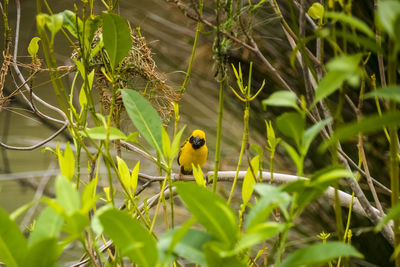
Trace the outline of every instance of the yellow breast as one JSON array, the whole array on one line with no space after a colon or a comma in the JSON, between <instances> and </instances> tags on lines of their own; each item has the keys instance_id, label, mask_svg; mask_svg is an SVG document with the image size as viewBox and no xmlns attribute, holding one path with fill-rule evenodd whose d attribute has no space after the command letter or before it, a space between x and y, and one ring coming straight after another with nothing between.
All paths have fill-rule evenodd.
<instances>
[{"instance_id":1,"label":"yellow breast","mask_svg":"<svg viewBox=\"0 0 400 267\"><path fill-rule=\"evenodd\" d=\"M201 166L204 165L207 160L208 153L208 149L206 145L204 145L198 149L194 149L190 143L186 142L184 146L182 147L181 152L179 159L179 164L184 167L185 171L192 171L192 164Z\"/></svg>"}]
</instances>

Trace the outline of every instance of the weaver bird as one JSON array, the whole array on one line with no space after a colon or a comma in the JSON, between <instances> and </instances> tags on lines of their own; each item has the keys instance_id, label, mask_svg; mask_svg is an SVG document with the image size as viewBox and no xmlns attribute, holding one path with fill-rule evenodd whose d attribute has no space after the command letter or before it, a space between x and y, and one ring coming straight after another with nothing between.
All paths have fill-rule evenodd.
<instances>
[{"instance_id":1,"label":"weaver bird","mask_svg":"<svg viewBox=\"0 0 400 267\"><path fill-rule=\"evenodd\" d=\"M208 149L206 145L206 141L205 134L202 130L194 130L191 135L182 145L179 152L177 160L178 164L181 166L180 173L186 175L191 175L193 172L192 168L192 164L196 166L199 165L200 167L205 164L208 154Z\"/></svg>"}]
</instances>

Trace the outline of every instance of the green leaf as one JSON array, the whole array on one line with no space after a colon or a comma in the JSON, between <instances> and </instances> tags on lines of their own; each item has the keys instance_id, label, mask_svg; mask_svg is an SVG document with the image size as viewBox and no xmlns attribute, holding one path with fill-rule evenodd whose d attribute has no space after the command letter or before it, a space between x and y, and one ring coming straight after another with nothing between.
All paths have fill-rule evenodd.
<instances>
[{"instance_id":1,"label":"green leaf","mask_svg":"<svg viewBox=\"0 0 400 267\"><path fill-rule=\"evenodd\" d=\"M55 211L50 207L46 207L41 213L35 225L34 229L31 233L29 237L28 242L29 247L30 247L39 242L45 240L53 238L58 239L63 221L62 217Z\"/></svg>"},{"instance_id":2,"label":"green leaf","mask_svg":"<svg viewBox=\"0 0 400 267\"><path fill-rule=\"evenodd\" d=\"M397 1L393 0L389 1L379 1L378 4L377 13L377 17L378 25L387 33L393 38L396 38L396 34L395 29L397 20L400 15L400 3Z\"/></svg>"},{"instance_id":3,"label":"green leaf","mask_svg":"<svg viewBox=\"0 0 400 267\"><path fill-rule=\"evenodd\" d=\"M325 17L340 21L347 24L364 33L370 37L375 39L375 34L367 24L361 20L355 17L350 16L342 12L325 12Z\"/></svg>"},{"instance_id":4,"label":"green leaf","mask_svg":"<svg viewBox=\"0 0 400 267\"><path fill-rule=\"evenodd\" d=\"M203 251L203 245L213 239L212 236L199 230L195 229L189 229L186 234L179 243L175 246L174 251L177 255L187 259L194 263L201 265L205 265L206 263L205 257Z\"/></svg>"},{"instance_id":5,"label":"green leaf","mask_svg":"<svg viewBox=\"0 0 400 267\"><path fill-rule=\"evenodd\" d=\"M209 233L213 235L215 238L220 240L227 244L232 245L236 241L237 237L238 228L235 214L222 198L214 193L205 188L193 183L181 183L183 182L175 184L180 197L197 221L205 227Z\"/></svg>"},{"instance_id":6,"label":"green leaf","mask_svg":"<svg viewBox=\"0 0 400 267\"><path fill-rule=\"evenodd\" d=\"M36 17L36 23L39 33L44 31L45 30L44 27L46 23L46 19L48 16L47 14L43 13L39 13Z\"/></svg>"},{"instance_id":7,"label":"green leaf","mask_svg":"<svg viewBox=\"0 0 400 267\"><path fill-rule=\"evenodd\" d=\"M110 202L96 210L96 212L92 218L91 223L91 227L95 233L99 236L105 233L102 225L99 219L99 216L108 210L114 209L114 208L111 202Z\"/></svg>"},{"instance_id":8,"label":"green leaf","mask_svg":"<svg viewBox=\"0 0 400 267\"><path fill-rule=\"evenodd\" d=\"M0 261L4 263L8 267L15 267L22 266L23 260L27 252L27 243L23 235L19 229L15 222L10 219L8 214L0 207Z\"/></svg>"},{"instance_id":9,"label":"green leaf","mask_svg":"<svg viewBox=\"0 0 400 267\"><path fill-rule=\"evenodd\" d=\"M362 58L362 53L357 53L359 54L348 55L344 55L338 56L329 61L326 66L329 71L336 71L352 73L357 72L358 68L359 70L359 65Z\"/></svg>"},{"instance_id":10,"label":"green leaf","mask_svg":"<svg viewBox=\"0 0 400 267\"><path fill-rule=\"evenodd\" d=\"M324 98L328 96L337 90L344 82L347 78L348 77L348 73L347 72L337 71L330 71L325 75L319 83L315 93L315 96L314 101L312 106L313 106Z\"/></svg>"},{"instance_id":11,"label":"green leaf","mask_svg":"<svg viewBox=\"0 0 400 267\"><path fill-rule=\"evenodd\" d=\"M126 140L127 141L132 143L136 143L138 139L139 133L137 132L133 132L129 133L129 134Z\"/></svg>"},{"instance_id":12,"label":"green leaf","mask_svg":"<svg viewBox=\"0 0 400 267\"><path fill-rule=\"evenodd\" d=\"M282 145L285 149L289 155L291 159L292 159L296 166L297 170L302 169L302 164L303 164L302 160L300 156L292 146L287 143L283 141L282 144Z\"/></svg>"},{"instance_id":13,"label":"green leaf","mask_svg":"<svg viewBox=\"0 0 400 267\"><path fill-rule=\"evenodd\" d=\"M63 231L70 234L71 235L70 239L75 239L83 236L82 233L83 235L85 228L90 224L89 219L87 214L82 214L81 211L77 211L72 214L72 215L68 216L64 216L65 224L63 227Z\"/></svg>"},{"instance_id":14,"label":"green leaf","mask_svg":"<svg viewBox=\"0 0 400 267\"><path fill-rule=\"evenodd\" d=\"M64 211L66 215L72 215L72 214L80 209L80 199L79 195L77 191L74 187L73 184L62 175L58 175L56 179L55 185L56 189L56 202L63 207Z\"/></svg>"},{"instance_id":15,"label":"green leaf","mask_svg":"<svg viewBox=\"0 0 400 267\"><path fill-rule=\"evenodd\" d=\"M315 96L313 104L314 105L326 97L333 93L347 80L352 80L354 76L358 77L359 73L359 64L362 58L362 54L356 54L354 55L344 55L336 57L327 63L328 72L322 79L319 83L315 93Z\"/></svg>"},{"instance_id":16,"label":"green leaf","mask_svg":"<svg viewBox=\"0 0 400 267\"><path fill-rule=\"evenodd\" d=\"M96 32L99 28L100 22L100 16L92 16L86 20L85 23L85 46L89 49L91 49L91 44L94 36Z\"/></svg>"},{"instance_id":17,"label":"green leaf","mask_svg":"<svg viewBox=\"0 0 400 267\"><path fill-rule=\"evenodd\" d=\"M133 195L135 194L137 186L138 180L139 170L140 162L139 160L133 169L131 175L130 183Z\"/></svg>"},{"instance_id":18,"label":"green leaf","mask_svg":"<svg viewBox=\"0 0 400 267\"><path fill-rule=\"evenodd\" d=\"M314 244L304 248L296 250L296 251L288 256L282 263L279 267L288 267L292 266L294 267L306 265L310 265L314 266L318 264L322 264L339 257L357 257L362 259L363 255L359 253L356 249L349 245L344 243L338 242L327 242L326 244L320 243Z\"/></svg>"},{"instance_id":19,"label":"green leaf","mask_svg":"<svg viewBox=\"0 0 400 267\"><path fill-rule=\"evenodd\" d=\"M55 266L58 258L62 250L58 247L57 240L58 239L52 238L48 239L44 239L37 242L30 247L24 262L23 266L36 267L44 267L42 266L50 267Z\"/></svg>"},{"instance_id":20,"label":"green leaf","mask_svg":"<svg viewBox=\"0 0 400 267\"><path fill-rule=\"evenodd\" d=\"M206 259L208 267L244 267L249 266L243 262L245 261L238 259L240 258L236 255L230 256L223 255L223 256L220 254L225 254L226 251L224 247L221 248L221 243L211 242L209 242L203 245L203 246Z\"/></svg>"},{"instance_id":21,"label":"green leaf","mask_svg":"<svg viewBox=\"0 0 400 267\"><path fill-rule=\"evenodd\" d=\"M244 178L242 186L242 197L243 203L245 206L248 202L253 192L253 186L256 182L257 176L258 176L259 164L260 156L258 155L251 160L251 164L253 171L253 173L250 167L248 167L247 171ZM253 174L254 171L254 176Z\"/></svg>"},{"instance_id":22,"label":"green leaf","mask_svg":"<svg viewBox=\"0 0 400 267\"><path fill-rule=\"evenodd\" d=\"M383 217L375 228L375 230L376 232L381 230L385 224L386 225L390 220L392 220L396 219L400 217L400 204L397 204L396 206L392 208L387 212L386 216Z\"/></svg>"},{"instance_id":23,"label":"green leaf","mask_svg":"<svg viewBox=\"0 0 400 267\"><path fill-rule=\"evenodd\" d=\"M278 145L281 140L281 138L276 138L275 131L272 125L271 121L267 121L265 120L267 136L267 140L269 147L269 149L275 150L276 146ZM262 156L261 153L260 155Z\"/></svg>"},{"instance_id":24,"label":"green leaf","mask_svg":"<svg viewBox=\"0 0 400 267\"><path fill-rule=\"evenodd\" d=\"M170 263L176 259L175 255L173 255L173 251L176 246L183 238L196 221L194 217L192 217L184 223L181 227L173 229L169 231L165 232L160 236L157 246L159 253L159 261L161 264L161 266L166 266Z\"/></svg>"},{"instance_id":25,"label":"green leaf","mask_svg":"<svg viewBox=\"0 0 400 267\"><path fill-rule=\"evenodd\" d=\"M342 166L331 166L329 167L328 167L318 171L311 176L309 185L312 186L326 185L330 184L334 181L341 178L354 178L354 176L352 172L343 168Z\"/></svg>"},{"instance_id":26,"label":"green leaf","mask_svg":"<svg viewBox=\"0 0 400 267\"><path fill-rule=\"evenodd\" d=\"M256 144L251 144L250 147L251 150L255 152L255 153L261 157L262 157L264 152L260 145Z\"/></svg>"},{"instance_id":27,"label":"green leaf","mask_svg":"<svg viewBox=\"0 0 400 267\"><path fill-rule=\"evenodd\" d=\"M80 18L77 18L75 13L69 10L64 10L64 11L60 13L63 17L63 26L76 38L78 38L78 30L79 28L79 33L82 34L82 22ZM78 22L78 26L77 28L77 24Z\"/></svg>"},{"instance_id":28,"label":"green leaf","mask_svg":"<svg viewBox=\"0 0 400 267\"><path fill-rule=\"evenodd\" d=\"M305 127L305 120L303 116L302 116L298 113L292 112L288 112L290 113L285 113L277 118L276 123L278 128L282 134L293 139L294 140L297 147L297 148L301 148L301 141Z\"/></svg>"},{"instance_id":29,"label":"green leaf","mask_svg":"<svg viewBox=\"0 0 400 267\"><path fill-rule=\"evenodd\" d=\"M42 198L45 203L58 214L61 216L66 216L63 206L59 204L56 200L57 199L47 198L49 197L44 197Z\"/></svg>"},{"instance_id":30,"label":"green leaf","mask_svg":"<svg viewBox=\"0 0 400 267\"><path fill-rule=\"evenodd\" d=\"M38 202L34 201L31 201L21 206L12 212L9 216L11 220L16 221L17 218L27 211Z\"/></svg>"},{"instance_id":31,"label":"green leaf","mask_svg":"<svg viewBox=\"0 0 400 267\"><path fill-rule=\"evenodd\" d=\"M82 134L83 135L89 137L93 139L102 140L106 140L107 136L107 131L105 127L103 126L98 126L100 127L96 127L88 129L87 130L87 136L85 132L81 132ZM127 137L122 131L116 128L112 127L110 127L110 131L109 140L124 139L128 138Z\"/></svg>"},{"instance_id":32,"label":"green leaf","mask_svg":"<svg viewBox=\"0 0 400 267\"><path fill-rule=\"evenodd\" d=\"M85 74L85 68L82 62L74 58L74 60L73 58L75 64L77 68L77 69L81 75L82 79L85 79L84 75L85 76L84 72Z\"/></svg>"},{"instance_id":33,"label":"green leaf","mask_svg":"<svg viewBox=\"0 0 400 267\"><path fill-rule=\"evenodd\" d=\"M263 99L262 103L265 109L268 105L271 106L292 107L296 109L296 110L300 110L297 104L297 97L295 93L288 91L277 91L270 95L271 96L267 99Z\"/></svg>"},{"instance_id":34,"label":"green leaf","mask_svg":"<svg viewBox=\"0 0 400 267\"><path fill-rule=\"evenodd\" d=\"M109 58L111 67L114 69L128 54L132 46L131 34L127 23L124 19L119 16L115 14L103 12L102 14L103 24L103 36L104 46Z\"/></svg>"},{"instance_id":35,"label":"green leaf","mask_svg":"<svg viewBox=\"0 0 400 267\"><path fill-rule=\"evenodd\" d=\"M294 207L296 208L294 216L298 215L304 209L307 204L321 196L329 185L322 186L318 186L310 187L309 185L311 181L303 179L299 179L292 182L287 183L282 186L282 191L292 194L296 193L297 197L294 198L295 203L293 203Z\"/></svg>"},{"instance_id":36,"label":"green leaf","mask_svg":"<svg viewBox=\"0 0 400 267\"><path fill-rule=\"evenodd\" d=\"M400 86L387 86L389 87L380 88L374 91L368 93L364 95L364 98L372 98L376 97L389 100L392 100L396 102L400 103Z\"/></svg>"},{"instance_id":37,"label":"green leaf","mask_svg":"<svg viewBox=\"0 0 400 267\"><path fill-rule=\"evenodd\" d=\"M135 126L141 134L147 141L158 153L162 154L162 136L161 129L162 125L161 120L157 112L146 99L139 93L133 90L129 89L121 90L124 105L131 120Z\"/></svg>"},{"instance_id":38,"label":"green leaf","mask_svg":"<svg viewBox=\"0 0 400 267\"><path fill-rule=\"evenodd\" d=\"M191 217L179 228L174 233L171 240L167 243L169 244L168 251L171 252L172 252L175 247L184 237L188 232L192 226L196 223L196 219L193 217Z\"/></svg>"},{"instance_id":39,"label":"green leaf","mask_svg":"<svg viewBox=\"0 0 400 267\"><path fill-rule=\"evenodd\" d=\"M284 212L290 200L290 196L286 192L282 192L280 188L273 186L265 184L254 184L254 189L262 196L250 211L247 217L245 224L248 231L260 224L264 224L270 215L273 210L277 207L281 207L281 211Z\"/></svg>"},{"instance_id":40,"label":"green leaf","mask_svg":"<svg viewBox=\"0 0 400 267\"><path fill-rule=\"evenodd\" d=\"M307 13L311 18L316 20L317 19L322 19L324 14L324 8L320 3L316 2L317 3L313 3L311 7L308 9Z\"/></svg>"},{"instance_id":41,"label":"green leaf","mask_svg":"<svg viewBox=\"0 0 400 267\"><path fill-rule=\"evenodd\" d=\"M303 135L303 140L302 145L303 143L302 149L303 155L306 155L311 144L311 143L316 136L326 125L332 121L331 117L315 124L311 127L306 130Z\"/></svg>"},{"instance_id":42,"label":"green leaf","mask_svg":"<svg viewBox=\"0 0 400 267\"><path fill-rule=\"evenodd\" d=\"M69 143L68 141L65 149L64 152L63 166L60 166L61 172L68 180L72 180L73 177L75 172L75 158Z\"/></svg>"},{"instance_id":43,"label":"green leaf","mask_svg":"<svg viewBox=\"0 0 400 267\"><path fill-rule=\"evenodd\" d=\"M258 224L254 227L253 227L245 234L242 237L235 247L235 251L238 253L242 250L244 249L251 248L255 245L269 239L270 238L276 235L282 231L285 227L285 225L281 223L271 222L267 222L265 223Z\"/></svg>"},{"instance_id":44,"label":"green leaf","mask_svg":"<svg viewBox=\"0 0 400 267\"><path fill-rule=\"evenodd\" d=\"M52 37L53 39L55 35L62 27L64 18L62 13L57 13L59 14L48 15L45 19L46 25L51 32L52 33Z\"/></svg>"},{"instance_id":45,"label":"green leaf","mask_svg":"<svg viewBox=\"0 0 400 267\"><path fill-rule=\"evenodd\" d=\"M198 168L192 163L193 176L195 177L196 183L200 186L206 187L206 179L205 181L204 176L202 170L200 166L198 166Z\"/></svg>"},{"instance_id":46,"label":"green leaf","mask_svg":"<svg viewBox=\"0 0 400 267\"><path fill-rule=\"evenodd\" d=\"M83 83L79 94L79 103L82 109L86 106L87 106L87 99L85 89L85 83ZM88 79L87 79L89 87L89 93L91 92L93 84L94 78L94 70L92 70L88 75ZM82 71L81 73L82 77L84 76L84 71L85 70L79 70Z\"/></svg>"},{"instance_id":47,"label":"green leaf","mask_svg":"<svg viewBox=\"0 0 400 267\"><path fill-rule=\"evenodd\" d=\"M167 132L166 131L164 127L161 128L162 134L162 140L163 152L166 159L169 159L171 152L171 144L170 139Z\"/></svg>"},{"instance_id":48,"label":"green leaf","mask_svg":"<svg viewBox=\"0 0 400 267\"><path fill-rule=\"evenodd\" d=\"M132 194L131 189L131 182L130 184L131 177L129 169L124 160L117 156L117 161L118 171L122 182L124 186L128 191L131 195Z\"/></svg>"},{"instance_id":49,"label":"green leaf","mask_svg":"<svg viewBox=\"0 0 400 267\"><path fill-rule=\"evenodd\" d=\"M128 214L122 211L115 209L108 209L99 215L99 219L104 229L104 231L113 241L119 250L122 256L126 256L130 258L132 262L136 263L141 266L149 267L156 266L158 255L155 241L147 229L142 226L136 219L134 219Z\"/></svg>"},{"instance_id":50,"label":"green leaf","mask_svg":"<svg viewBox=\"0 0 400 267\"><path fill-rule=\"evenodd\" d=\"M171 155L170 160L173 160L176 156L178 153L180 148L181 138L182 135L186 127L186 124L175 136L171 146Z\"/></svg>"},{"instance_id":51,"label":"green leaf","mask_svg":"<svg viewBox=\"0 0 400 267\"><path fill-rule=\"evenodd\" d=\"M91 60L103 49L104 45L104 44L103 40L100 40L95 46L94 48L90 50L89 60Z\"/></svg>"},{"instance_id":52,"label":"green leaf","mask_svg":"<svg viewBox=\"0 0 400 267\"><path fill-rule=\"evenodd\" d=\"M379 46L374 39L360 35L355 35L351 32L347 30L339 30L338 28L334 28L334 31L337 38L342 38L347 41L359 46L365 47L366 49L376 53L382 53L383 51L382 47ZM324 29L327 30L327 28Z\"/></svg>"},{"instance_id":53,"label":"green leaf","mask_svg":"<svg viewBox=\"0 0 400 267\"><path fill-rule=\"evenodd\" d=\"M28 53L29 53L31 57L35 58L38 52L39 48L38 41L39 43L40 39L39 37L36 37L32 38L29 44L28 49Z\"/></svg>"},{"instance_id":54,"label":"green leaf","mask_svg":"<svg viewBox=\"0 0 400 267\"><path fill-rule=\"evenodd\" d=\"M333 144L338 141L348 140L360 134L367 135L381 130L385 127L396 126L400 125L400 112L388 112L379 116L378 114L365 117L357 121L352 122L345 125L337 129L331 139L327 141L322 144L321 149L325 150L328 146Z\"/></svg>"},{"instance_id":55,"label":"green leaf","mask_svg":"<svg viewBox=\"0 0 400 267\"><path fill-rule=\"evenodd\" d=\"M84 213L87 213L92 209L94 208L99 197L97 196L96 195L96 191L98 179L98 178L97 174L96 177L85 186L81 197L82 209L80 210Z\"/></svg>"},{"instance_id":56,"label":"green leaf","mask_svg":"<svg viewBox=\"0 0 400 267\"><path fill-rule=\"evenodd\" d=\"M173 253L180 257L184 258L196 264L201 265L206 265L206 261L203 250L203 245L212 240L213 240L213 237L207 233L196 229L188 229L183 236L179 241L173 248ZM175 235L181 228L170 231L160 237L158 244L158 248L162 251L168 251L169 247Z\"/></svg>"}]
</instances>

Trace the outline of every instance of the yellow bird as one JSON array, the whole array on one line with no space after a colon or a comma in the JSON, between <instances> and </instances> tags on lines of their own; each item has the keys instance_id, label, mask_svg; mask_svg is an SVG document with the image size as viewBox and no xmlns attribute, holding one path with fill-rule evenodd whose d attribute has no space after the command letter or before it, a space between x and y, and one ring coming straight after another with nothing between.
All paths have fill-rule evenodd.
<instances>
[{"instance_id":1,"label":"yellow bird","mask_svg":"<svg viewBox=\"0 0 400 267\"><path fill-rule=\"evenodd\" d=\"M198 129L193 131L191 135L181 146L177 160L178 164L181 166L180 173L186 175L191 175L193 172L192 167L192 163L196 166L199 165L200 167L204 165L207 159L208 155L208 149L206 145L205 133L201 130Z\"/></svg>"}]
</instances>

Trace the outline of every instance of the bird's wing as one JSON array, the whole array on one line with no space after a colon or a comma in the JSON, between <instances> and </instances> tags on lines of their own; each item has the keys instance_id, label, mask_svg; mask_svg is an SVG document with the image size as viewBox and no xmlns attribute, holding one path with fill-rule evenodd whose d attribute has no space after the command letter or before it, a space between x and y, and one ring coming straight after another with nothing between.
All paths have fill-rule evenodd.
<instances>
[{"instance_id":1,"label":"bird's wing","mask_svg":"<svg viewBox=\"0 0 400 267\"><path fill-rule=\"evenodd\" d=\"M185 145L188 141L190 139L186 139L180 147L178 155L177 160L178 165L181 165L179 161L179 160L181 153L182 150Z\"/></svg>"}]
</instances>

